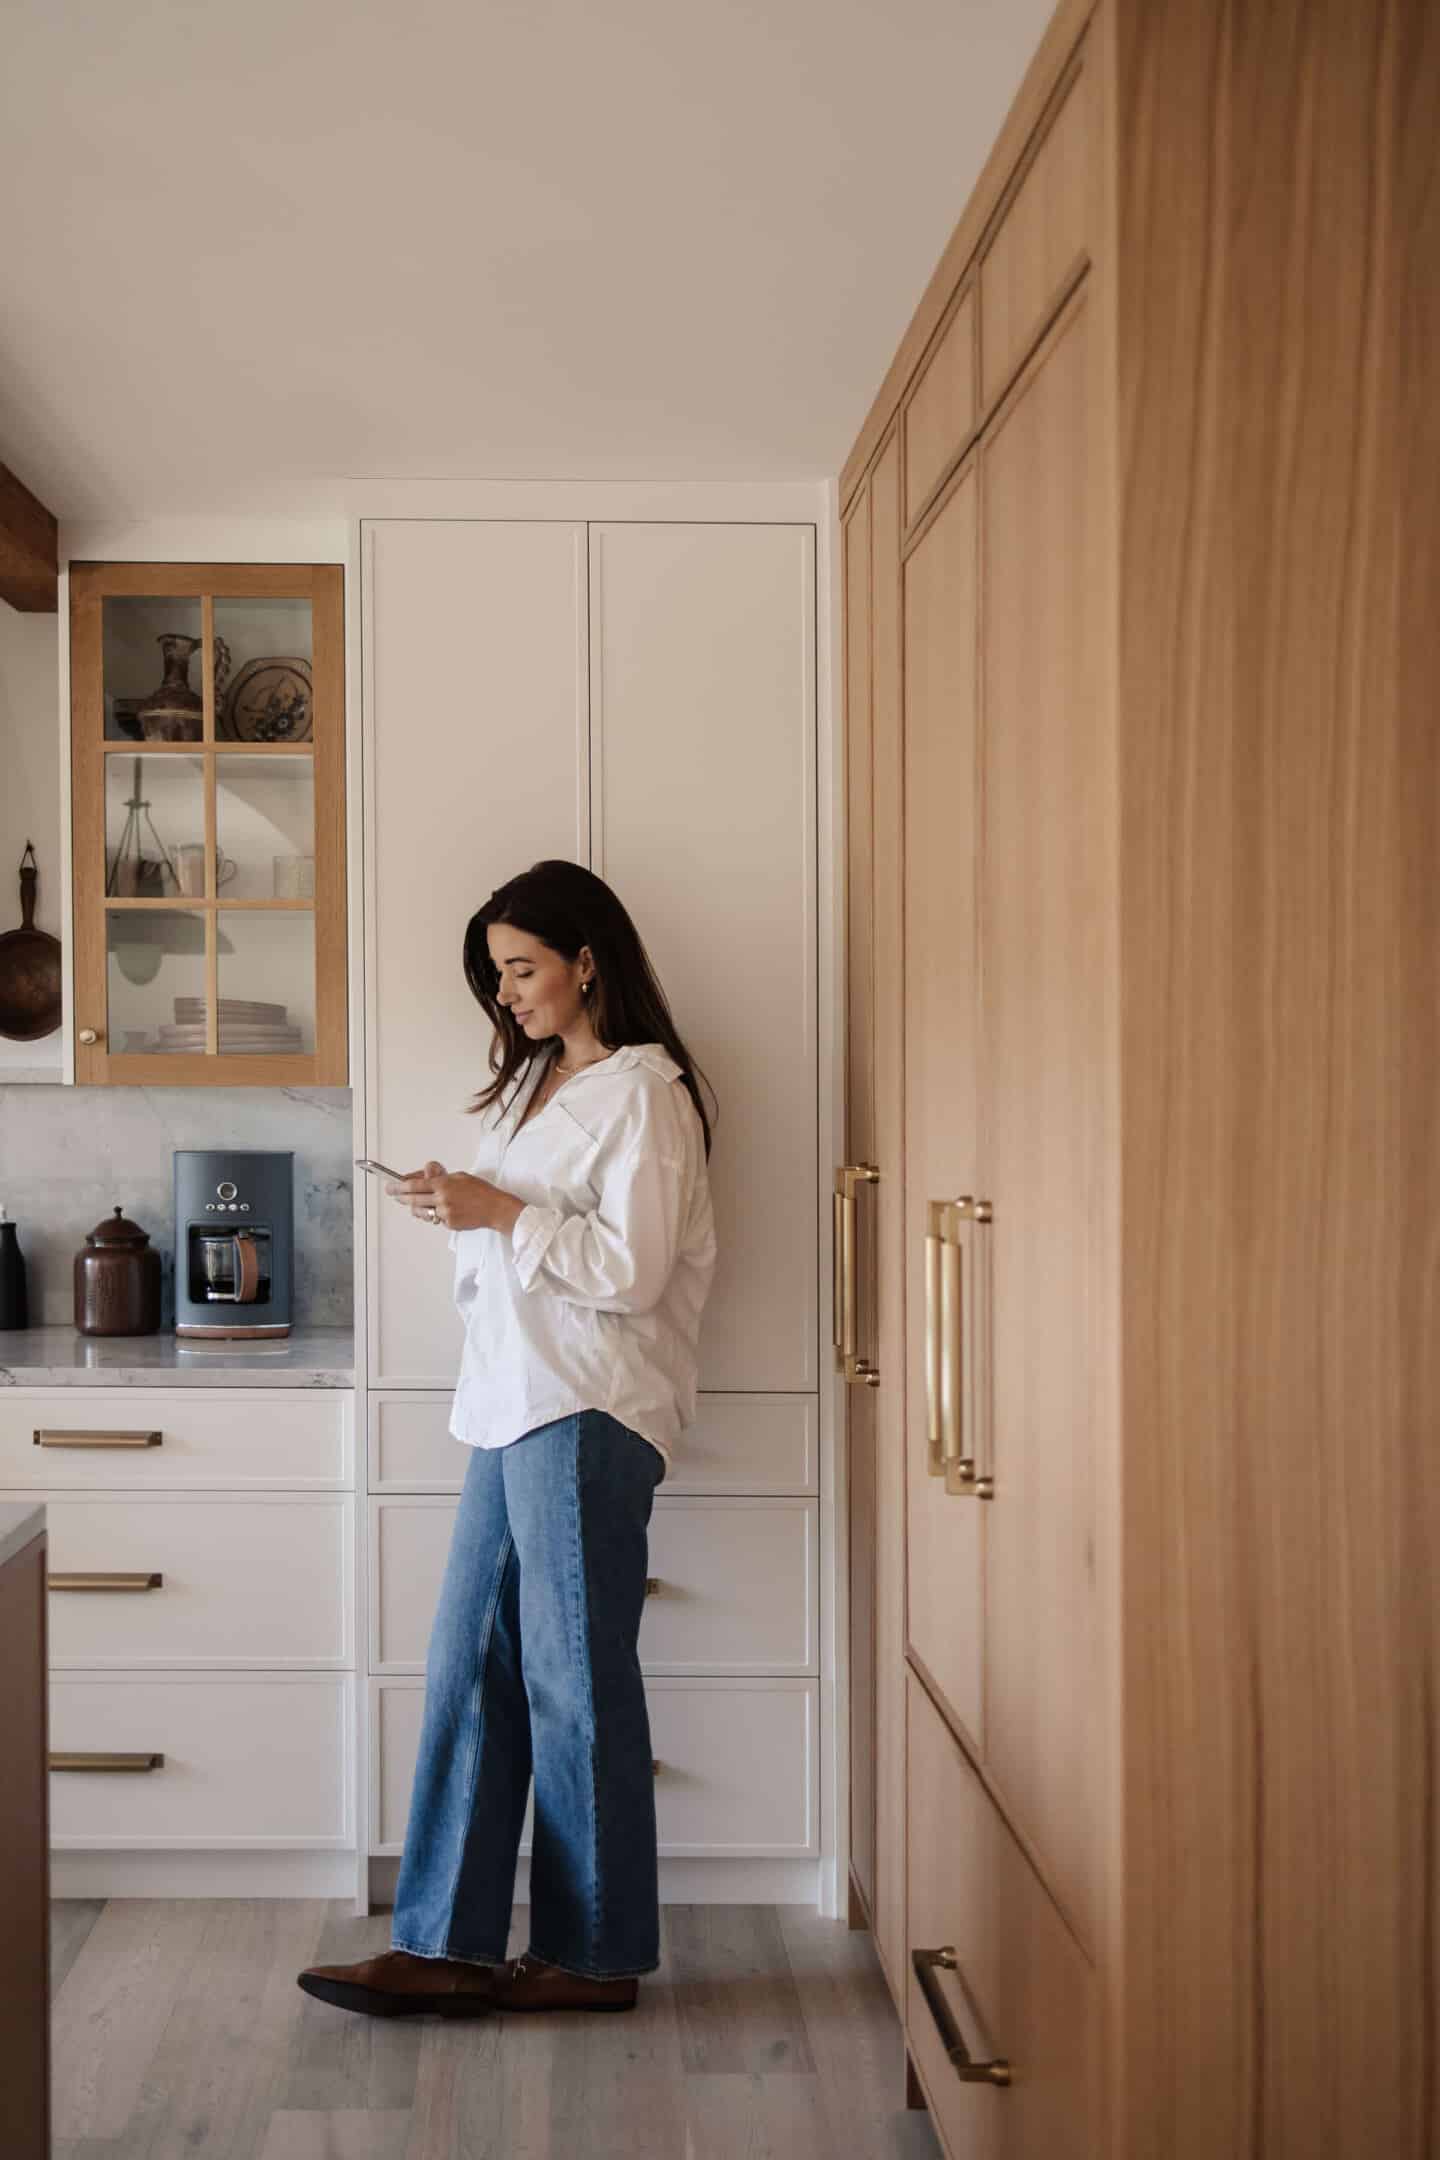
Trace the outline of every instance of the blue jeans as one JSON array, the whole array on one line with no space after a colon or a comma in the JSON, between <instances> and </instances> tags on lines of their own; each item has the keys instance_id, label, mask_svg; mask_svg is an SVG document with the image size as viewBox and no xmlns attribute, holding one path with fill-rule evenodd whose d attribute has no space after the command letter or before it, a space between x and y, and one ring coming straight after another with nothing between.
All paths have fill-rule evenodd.
<instances>
[{"instance_id":1,"label":"blue jeans","mask_svg":"<svg viewBox=\"0 0 1440 2160\"><path fill-rule=\"evenodd\" d=\"M637 1646L647 1568L647 1528L665 1460L651 1444L605 1412L589 1409L536 1429L506 1447L471 1451L429 1647L420 1744L392 1923L392 1947L420 1955L495 1964L505 1960L518 1845L533 1765L535 1801L531 1865L530 1952L549 1963L599 1978L650 1972L659 1962L658 1877L651 1741Z\"/></svg>"}]
</instances>

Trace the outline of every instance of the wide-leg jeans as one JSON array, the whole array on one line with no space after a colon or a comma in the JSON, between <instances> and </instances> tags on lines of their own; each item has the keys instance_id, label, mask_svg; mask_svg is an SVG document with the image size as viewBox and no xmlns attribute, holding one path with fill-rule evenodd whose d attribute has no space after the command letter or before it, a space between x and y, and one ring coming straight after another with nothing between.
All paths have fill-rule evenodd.
<instances>
[{"instance_id":1,"label":"wide-leg jeans","mask_svg":"<svg viewBox=\"0 0 1440 2160\"><path fill-rule=\"evenodd\" d=\"M530 1877L530 1952L551 1964L599 1978L650 1972L659 1962L658 1884L652 1750L637 1644L647 1569L647 1528L665 1460L652 1444L603 1411L587 1410L540 1427L504 1447L471 1451L429 1647L421 1737L391 1930L392 1947L424 1956L500 1964L506 1956L518 1845L533 1768L535 1802Z\"/></svg>"}]
</instances>

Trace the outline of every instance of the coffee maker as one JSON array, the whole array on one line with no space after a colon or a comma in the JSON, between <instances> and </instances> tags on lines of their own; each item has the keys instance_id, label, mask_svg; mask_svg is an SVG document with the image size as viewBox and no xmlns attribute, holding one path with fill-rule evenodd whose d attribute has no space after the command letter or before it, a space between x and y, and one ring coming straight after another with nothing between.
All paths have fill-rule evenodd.
<instances>
[{"instance_id":1,"label":"coffee maker","mask_svg":"<svg viewBox=\"0 0 1440 2160\"><path fill-rule=\"evenodd\" d=\"M176 1151L174 1158L176 1334L183 1337L272 1337L288 1335L292 1322L293 1264L293 1153L231 1149Z\"/></svg>"}]
</instances>

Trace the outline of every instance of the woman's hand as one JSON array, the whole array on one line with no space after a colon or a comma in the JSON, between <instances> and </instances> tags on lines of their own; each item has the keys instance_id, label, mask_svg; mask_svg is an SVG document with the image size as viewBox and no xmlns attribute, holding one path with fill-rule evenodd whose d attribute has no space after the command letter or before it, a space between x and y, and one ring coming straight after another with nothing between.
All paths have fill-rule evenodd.
<instances>
[{"instance_id":1,"label":"woman's hand","mask_svg":"<svg viewBox=\"0 0 1440 2160\"><path fill-rule=\"evenodd\" d=\"M448 1173L440 1162L430 1161L421 1169L385 1187L387 1194L396 1198L419 1220L456 1231L488 1228L508 1235L525 1204L486 1181L466 1173Z\"/></svg>"}]
</instances>

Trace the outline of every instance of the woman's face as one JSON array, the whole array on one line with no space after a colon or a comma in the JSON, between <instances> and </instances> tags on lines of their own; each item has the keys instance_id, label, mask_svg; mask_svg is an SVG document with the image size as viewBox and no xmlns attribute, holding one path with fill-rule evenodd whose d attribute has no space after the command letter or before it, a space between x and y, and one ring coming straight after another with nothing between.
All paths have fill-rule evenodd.
<instances>
[{"instance_id":1,"label":"woman's face","mask_svg":"<svg viewBox=\"0 0 1440 2160\"><path fill-rule=\"evenodd\" d=\"M486 934L490 956L499 976L498 1003L510 1010L525 1037L537 1042L568 1031L586 1006L579 985L592 974L590 948L583 948L578 959L572 963L535 936L506 925L488 925Z\"/></svg>"}]
</instances>

